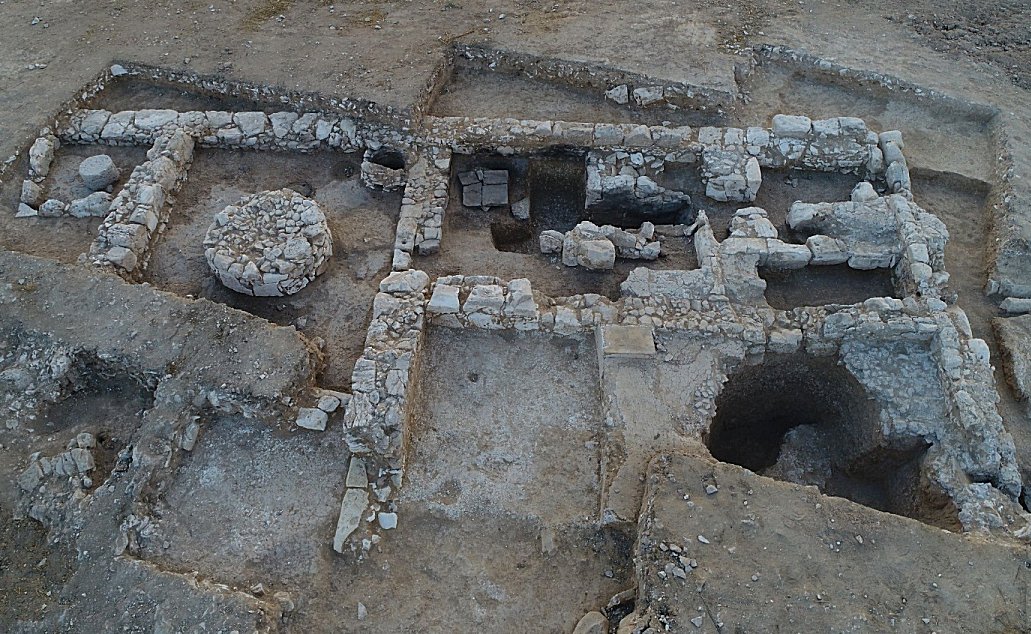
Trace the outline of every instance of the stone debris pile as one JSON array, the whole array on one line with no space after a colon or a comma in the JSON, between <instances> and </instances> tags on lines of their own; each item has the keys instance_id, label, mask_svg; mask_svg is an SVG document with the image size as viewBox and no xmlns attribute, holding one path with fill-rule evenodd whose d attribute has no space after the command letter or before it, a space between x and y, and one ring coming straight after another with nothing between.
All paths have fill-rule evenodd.
<instances>
[{"instance_id":1,"label":"stone debris pile","mask_svg":"<svg viewBox=\"0 0 1031 634\"><path fill-rule=\"evenodd\" d=\"M317 203L289 189L257 193L227 207L216 216L204 240L206 259L211 269L223 284L234 291L255 296L284 296L298 292L325 270L332 255L332 238L325 215Z\"/></svg>"},{"instance_id":2,"label":"stone debris pile","mask_svg":"<svg viewBox=\"0 0 1031 634\"><path fill-rule=\"evenodd\" d=\"M509 175L507 170L491 169L477 169L471 171L460 173L459 180L462 186L462 205L468 207L477 207L485 209L508 205L509 201L508 187L509 183Z\"/></svg>"},{"instance_id":3,"label":"stone debris pile","mask_svg":"<svg viewBox=\"0 0 1031 634\"><path fill-rule=\"evenodd\" d=\"M563 264L567 266L581 266L590 270L608 270L614 268L615 257L643 260L655 260L660 256L661 246L659 240L653 240L656 226L649 222L644 222L638 230L626 230L610 225L598 226L588 221L584 221L565 234L554 230L543 231L539 238L541 252L548 255L561 254Z\"/></svg>"},{"instance_id":4,"label":"stone debris pile","mask_svg":"<svg viewBox=\"0 0 1031 634\"><path fill-rule=\"evenodd\" d=\"M665 157L639 151L618 150L608 153L593 151L588 153L586 160L587 178L585 208L589 210L616 210L625 209L644 214L665 214L677 212L688 207L691 201L688 195L680 191L665 188L657 184L654 178L663 171L666 160L673 157ZM689 162L694 162L693 153L689 158Z\"/></svg>"},{"instance_id":5,"label":"stone debris pile","mask_svg":"<svg viewBox=\"0 0 1031 634\"><path fill-rule=\"evenodd\" d=\"M29 466L23 471L18 480L19 487L24 491L31 492L35 490L45 478L52 476L63 477L78 477L80 483L87 488L93 485L88 475L95 467L95 460L91 450L96 447L96 440L93 435L87 432L82 432L68 442L66 451L50 457L43 456L38 452L31 456Z\"/></svg>"}]
</instances>

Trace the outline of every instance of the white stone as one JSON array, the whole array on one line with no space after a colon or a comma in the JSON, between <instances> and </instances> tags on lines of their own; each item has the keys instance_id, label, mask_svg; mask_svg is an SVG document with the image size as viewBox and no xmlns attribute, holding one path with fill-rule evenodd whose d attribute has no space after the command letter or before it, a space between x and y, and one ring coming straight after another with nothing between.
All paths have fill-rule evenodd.
<instances>
[{"instance_id":1,"label":"white stone","mask_svg":"<svg viewBox=\"0 0 1031 634\"><path fill-rule=\"evenodd\" d=\"M427 307L427 312L438 314L452 314L460 312L459 287L450 285L436 284Z\"/></svg>"},{"instance_id":2,"label":"white stone","mask_svg":"<svg viewBox=\"0 0 1031 634\"><path fill-rule=\"evenodd\" d=\"M295 422L297 426L307 429L319 431L325 431L328 420L328 414L323 410L316 408L300 408Z\"/></svg>"},{"instance_id":3,"label":"white stone","mask_svg":"<svg viewBox=\"0 0 1031 634\"><path fill-rule=\"evenodd\" d=\"M429 278L427 274L420 270L410 270L404 271L394 272L387 276L380 284L380 291L385 293L416 294L421 293L429 285Z\"/></svg>"},{"instance_id":4,"label":"white stone","mask_svg":"<svg viewBox=\"0 0 1031 634\"><path fill-rule=\"evenodd\" d=\"M368 503L368 494L365 490L354 488L349 488L344 495L341 506L333 542L333 547L336 552L342 553L346 540L359 526Z\"/></svg>"},{"instance_id":5,"label":"white stone","mask_svg":"<svg viewBox=\"0 0 1031 634\"><path fill-rule=\"evenodd\" d=\"M864 181L857 184L853 189L849 198L854 202L869 202L877 199L878 195L872 184L866 181Z\"/></svg>"},{"instance_id":6,"label":"white stone","mask_svg":"<svg viewBox=\"0 0 1031 634\"><path fill-rule=\"evenodd\" d=\"M397 514L390 512L382 512L378 514L378 522L381 528L385 530L390 530L396 528L398 519Z\"/></svg>"},{"instance_id":7,"label":"white stone","mask_svg":"<svg viewBox=\"0 0 1031 634\"><path fill-rule=\"evenodd\" d=\"M628 86L624 84L624 85L615 86L605 92L605 97L621 105L626 105L629 101L629 91Z\"/></svg>"},{"instance_id":8,"label":"white stone","mask_svg":"<svg viewBox=\"0 0 1031 634\"><path fill-rule=\"evenodd\" d=\"M582 266L591 270L608 270L614 268L615 256L615 246L608 240L585 240L579 243L579 247L576 260L578 265Z\"/></svg>"},{"instance_id":9,"label":"white stone","mask_svg":"<svg viewBox=\"0 0 1031 634\"><path fill-rule=\"evenodd\" d=\"M812 122L808 117L802 116L778 114L773 117L772 124L772 131L777 137L788 138L803 138L809 134L812 126Z\"/></svg>"}]
</instances>

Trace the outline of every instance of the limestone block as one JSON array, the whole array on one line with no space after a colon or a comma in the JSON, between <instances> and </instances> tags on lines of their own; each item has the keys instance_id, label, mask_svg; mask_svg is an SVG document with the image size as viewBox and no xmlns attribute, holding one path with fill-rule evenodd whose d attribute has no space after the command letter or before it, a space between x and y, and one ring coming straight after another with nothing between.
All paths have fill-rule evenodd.
<instances>
[{"instance_id":1,"label":"limestone block","mask_svg":"<svg viewBox=\"0 0 1031 634\"><path fill-rule=\"evenodd\" d=\"M478 312L490 314L500 314L505 300L503 287L495 284L482 284L473 286L469 294L463 307L463 311L467 314Z\"/></svg>"},{"instance_id":2,"label":"limestone block","mask_svg":"<svg viewBox=\"0 0 1031 634\"><path fill-rule=\"evenodd\" d=\"M418 270L409 270L390 273L380 284L380 291L385 293L414 294L420 293L428 286L429 278L425 272Z\"/></svg>"},{"instance_id":3,"label":"limestone block","mask_svg":"<svg viewBox=\"0 0 1031 634\"><path fill-rule=\"evenodd\" d=\"M603 325L597 329L598 346L601 353L604 357L645 358L651 357L657 354L654 339L654 328L649 325Z\"/></svg>"},{"instance_id":4,"label":"limestone block","mask_svg":"<svg viewBox=\"0 0 1031 634\"><path fill-rule=\"evenodd\" d=\"M347 539L359 526L368 503L368 492L362 489L354 488L348 488L343 498L333 541L333 547L336 552L342 553Z\"/></svg>"},{"instance_id":5,"label":"limestone block","mask_svg":"<svg viewBox=\"0 0 1031 634\"><path fill-rule=\"evenodd\" d=\"M615 256L615 246L608 240L585 240L579 243L579 247L576 260L577 264L591 270L608 270L614 268Z\"/></svg>"},{"instance_id":6,"label":"limestone block","mask_svg":"<svg viewBox=\"0 0 1031 634\"><path fill-rule=\"evenodd\" d=\"M458 313L460 309L459 294L459 287L450 285L436 284L427 307L427 312L438 314L447 314Z\"/></svg>"},{"instance_id":7,"label":"limestone block","mask_svg":"<svg viewBox=\"0 0 1031 634\"><path fill-rule=\"evenodd\" d=\"M20 198L20 202L33 207L37 207L44 200L44 193L42 187L31 180L27 179L23 181Z\"/></svg>"},{"instance_id":8,"label":"limestone block","mask_svg":"<svg viewBox=\"0 0 1031 634\"><path fill-rule=\"evenodd\" d=\"M93 217L101 217L107 215L110 209L112 199L112 195L106 192L99 191L82 198L74 200L69 204L69 214L76 218Z\"/></svg>"},{"instance_id":9,"label":"limestone block","mask_svg":"<svg viewBox=\"0 0 1031 634\"><path fill-rule=\"evenodd\" d=\"M849 258L849 254L846 246L843 241L823 235L814 235L807 238L806 245L812 253L812 257L810 263L814 265L833 265L845 263Z\"/></svg>"},{"instance_id":10,"label":"limestone block","mask_svg":"<svg viewBox=\"0 0 1031 634\"><path fill-rule=\"evenodd\" d=\"M793 269L802 268L808 265L812 257L812 253L806 245L801 245L785 243L778 240L769 240L769 248L766 260L766 266L773 269Z\"/></svg>"},{"instance_id":11,"label":"limestone block","mask_svg":"<svg viewBox=\"0 0 1031 634\"><path fill-rule=\"evenodd\" d=\"M298 427L318 431L325 431L328 420L328 414L324 411L318 408L300 408L295 422Z\"/></svg>"},{"instance_id":12,"label":"limestone block","mask_svg":"<svg viewBox=\"0 0 1031 634\"><path fill-rule=\"evenodd\" d=\"M773 117L772 124L772 131L777 137L788 138L804 138L810 133L812 126L812 122L808 117L802 116L778 114Z\"/></svg>"},{"instance_id":13,"label":"limestone block","mask_svg":"<svg viewBox=\"0 0 1031 634\"><path fill-rule=\"evenodd\" d=\"M543 254L556 254L563 252L563 241L565 236L560 232L553 230L546 230L539 235L539 243L540 249Z\"/></svg>"}]
</instances>

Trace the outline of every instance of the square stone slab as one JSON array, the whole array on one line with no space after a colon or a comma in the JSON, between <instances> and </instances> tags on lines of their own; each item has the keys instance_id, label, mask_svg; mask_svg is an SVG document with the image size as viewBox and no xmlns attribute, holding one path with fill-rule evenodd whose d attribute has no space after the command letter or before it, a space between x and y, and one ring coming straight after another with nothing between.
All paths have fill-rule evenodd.
<instances>
[{"instance_id":1,"label":"square stone slab","mask_svg":"<svg viewBox=\"0 0 1031 634\"><path fill-rule=\"evenodd\" d=\"M478 182L472 183L474 184L464 186L463 191L463 199L462 204L467 207L482 207L482 190L483 186Z\"/></svg>"},{"instance_id":2,"label":"square stone slab","mask_svg":"<svg viewBox=\"0 0 1031 634\"><path fill-rule=\"evenodd\" d=\"M508 204L508 184L485 184L482 188L481 206L488 207L503 206Z\"/></svg>"},{"instance_id":3,"label":"square stone slab","mask_svg":"<svg viewBox=\"0 0 1031 634\"><path fill-rule=\"evenodd\" d=\"M603 325L598 330L598 346L603 356L630 358L647 358L655 355L656 351L652 326L642 325Z\"/></svg>"},{"instance_id":4,"label":"square stone slab","mask_svg":"<svg viewBox=\"0 0 1031 634\"><path fill-rule=\"evenodd\" d=\"M509 181L508 170L482 170L482 182L486 185L503 184L507 185Z\"/></svg>"}]
</instances>

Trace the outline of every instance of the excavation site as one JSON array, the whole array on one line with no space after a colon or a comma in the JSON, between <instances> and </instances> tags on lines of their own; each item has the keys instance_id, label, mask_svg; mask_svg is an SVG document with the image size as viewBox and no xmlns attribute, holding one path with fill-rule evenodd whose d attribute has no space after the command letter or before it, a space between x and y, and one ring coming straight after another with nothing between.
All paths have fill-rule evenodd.
<instances>
[{"instance_id":1,"label":"excavation site","mask_svg":"<svg viewBox=\"0 0 1031 634\"><path fill-rule=\"evenodd\" d=\"M663 632L1031 632L1031 273L1031 9L1019 2L838 3L811 1L538 3L372 2L59 3L0 4L0 233L0 630L6 632L276 632L657 634Z\"/></svg>"}]
</instances>

